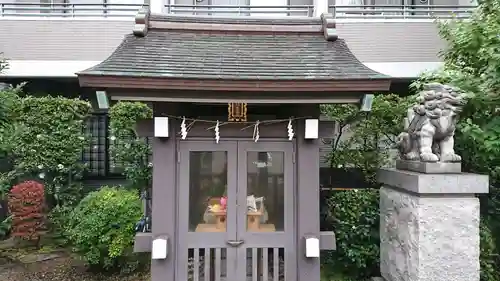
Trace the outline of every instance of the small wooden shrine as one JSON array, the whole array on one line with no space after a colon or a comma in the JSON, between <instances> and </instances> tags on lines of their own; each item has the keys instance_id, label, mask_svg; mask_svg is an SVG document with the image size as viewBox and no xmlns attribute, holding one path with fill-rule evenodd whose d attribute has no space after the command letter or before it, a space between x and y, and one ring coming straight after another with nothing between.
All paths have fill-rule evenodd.
<instances>
[{"instance_id":1,"label":"small wooden shrine","mask_svg":"<svg viewBox=\"0 0 500 281\"><path fill-rule=\"evenodd\" d=\"M144 101L152 104L155 118L141 121L137 127L139 135L153 137L152 232L137 233L135 251L152 252L152 281L223 281L270 280L307 281L320 279L319 250L336 248L334 232L319 232L319 147L321 138L332 135L333 123L319 121L319 105L331 103L360 103L365 95L389 90L390 79L366 67L351 53L345 41L337 34L332 16L324 15L320 18L294 19L223 18L161 15L152 15L146 8L137 15L134 30L108 58L96 66L78 73L80 84L98 91L105 91L110 99L120 101Z\"/></svg>"}]
</instances>

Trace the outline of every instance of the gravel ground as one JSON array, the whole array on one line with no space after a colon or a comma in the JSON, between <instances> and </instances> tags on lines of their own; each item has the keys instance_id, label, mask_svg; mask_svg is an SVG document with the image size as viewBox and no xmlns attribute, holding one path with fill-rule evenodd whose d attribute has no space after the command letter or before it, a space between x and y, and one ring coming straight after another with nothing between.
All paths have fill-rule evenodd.
<instances>
[{"instance_id":1,"label":"gravel ground","mask_svg":"<svg viewBox=\"0 0 500 281\"><path fill-rule=\"evenodd\" d=\"M124 276L125 275L110 275L106 276L88 272L83 264L66 255L54 259L26 264L5 259L0 257L0 280L3 281L149 281L149 273L136 274Z\"/></svg>"}]
</instances>

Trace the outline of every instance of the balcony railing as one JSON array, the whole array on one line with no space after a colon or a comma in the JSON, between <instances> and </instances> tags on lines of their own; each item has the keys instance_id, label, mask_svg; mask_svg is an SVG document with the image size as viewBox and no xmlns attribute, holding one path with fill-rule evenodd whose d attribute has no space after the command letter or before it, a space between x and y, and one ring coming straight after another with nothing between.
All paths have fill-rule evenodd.
<instances>
[{"instance_id":1,"label":"balcony railing","mask_svg":"<svg viewBox=\"0 0 500 281\"><path fill-rule=\"evenodd\" d=\"M340 19L430 19L439 18L443 19L452 18L468 18L476 6L442 5L333 5L329 7L329 12L333 14L335 18ZM167 12L173 14L206 15L230 15L253 16L312 16L314 11L314 5L263 6L241 5L177 5L174 4L165 6Z\"/></svg>"},{"instance_id":2,"label":"balcony railing","mask_svg":"<svg viewBox=\"0 0 500 281\"><path fill-rule=\"evenodd\" d=\"M99 17L114 18L133 17L144 4L138 2L132 3L45 3L0 3L0 17L49 17L80 18ZM465 18L469 17L476 6L444 5L331 5L328 10L338 19L360 20L371 19L434 19ZM171 4L165 6L165 12L171 14L210 16L238 16L281 17L286 16L313 17L314 5L293 5L271 6L239 5L181 5Z\"/></svg>"},{"instance_id":3,"label":"balcony railing","mask_svg":"<svg viewBox=\"0 0 500 281\"><path fill-rule=\"evenodd\" d=\"M462 18L468 18L476 7L477 6L449 5L334 5L329 7L329 12L333 14L335 18L340 19L432 19L437 18L441 19Z\"/></svg>"},{"instance_id":4,"label":"balcony railing","mask_svg":"<svg viewBox=\"0 0 500 281\"><path fill-rule=\"evenodd\" d=\"M145 4L131 3L48 3L42 3L38 2L26 3L0 3L0 18L3 17L76 17L80 18L85 17L132 17L136 15L138 11Z\"/></svg>"},{"instance_id":5,"label":"balcony railing","mask_svg":"<svg viewBox=\"0 0 500 281\"><path fill-rule=\"evenodd\" d=\"M192 15L202 15L206 16L210 15L227 16L237 15L240 16L265 16L269 17L276 16L292 16L313 17L314 5L287 5L275 6L271 5L267 6L247 5L181 5L171 4L165 6L166 12L171 14Z\"/></svg>"}]
</instances>

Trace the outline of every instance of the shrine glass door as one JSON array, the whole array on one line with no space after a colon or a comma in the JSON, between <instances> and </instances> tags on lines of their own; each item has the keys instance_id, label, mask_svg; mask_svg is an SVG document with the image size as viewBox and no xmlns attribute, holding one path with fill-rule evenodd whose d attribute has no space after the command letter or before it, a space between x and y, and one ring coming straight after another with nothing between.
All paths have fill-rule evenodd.
<instances>
[{"instance_id":1,"label":"shrine glass door","mask_svg":"<svg viewBox=\"0 0 500 281\"><path fill-rule=\"evenodd\" d=\"M237 227L236 223L237 173L237 143L224 141L218 143L202 141L181 141L179 157L178 208L178 231L179 242L176 260L176 280L203 281L222 281L237 280L236 271L236 247L237 239L236 235ZM221 202L221 198L227 198L226 202Z\"/></svg>"},{"instance_id":2,"label":"shrine glass door","mask_svg":"<svg viewBox=\"0 0 500 281\"><path fill-rule=\"evenodd\" d=\"M237 249L237 280L266 281L282 281L296 280L297 259L296 255L295 214L293 142L238 142L238 149L237 232L237 241L241 241L241 245Z\"/></svg>"},{"instance_id":3,"label":"shrine glass door","mask_svg":"<svg viewBox=\"0 0 500 281\"><path fill-rule=\"evenodd\" d=\"M179 242L176 260L176 280L209 281L292 281L296 279L296 256L294 178L293 142L272 142L222 141L218 143L203 141L181 141L179 158L178 207L178 218Z\"/></svg>"}]
</instances>

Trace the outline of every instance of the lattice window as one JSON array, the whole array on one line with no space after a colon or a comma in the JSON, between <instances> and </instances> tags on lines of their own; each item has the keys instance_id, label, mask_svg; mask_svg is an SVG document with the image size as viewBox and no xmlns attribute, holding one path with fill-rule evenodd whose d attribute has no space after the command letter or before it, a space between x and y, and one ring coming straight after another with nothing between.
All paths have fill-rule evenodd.
<instances>
[{"instance_id":1,"label":"lattice window","mask_svg":"<svg viewBox=\"0 0 500 281\"><path fill-rule=\"evenodd\" d=\"M94 113L86 121L85 133L88 138L90 138L89 144L84 148L82 160L88 165L87 174L89 176L95 176L102 177L107 176L109 172L108 163L108 154L109 146L107 141L108 133L108 117L106 114Z\"/></svg>"},{"instance_id":2,"label":"lattice window","mask_svg":"<svg viewBox=\"0 0 500 281\"><path fill-rule=\"evenodd\" d=\"M118 176L123 174L123 164L114 157L112 152L118 144L110 135L109 120L107 113L101 112L95 112L87 119L86 124L85 133L87 138L90 138L89 144L83 149L82 161L88 165L87 176L92 177L99 177ZM150 151L148 158L148 162L152 162L152 152ZM151 144L152 138L145 138L146 143Z\"/></svg>"}]
</instances>

